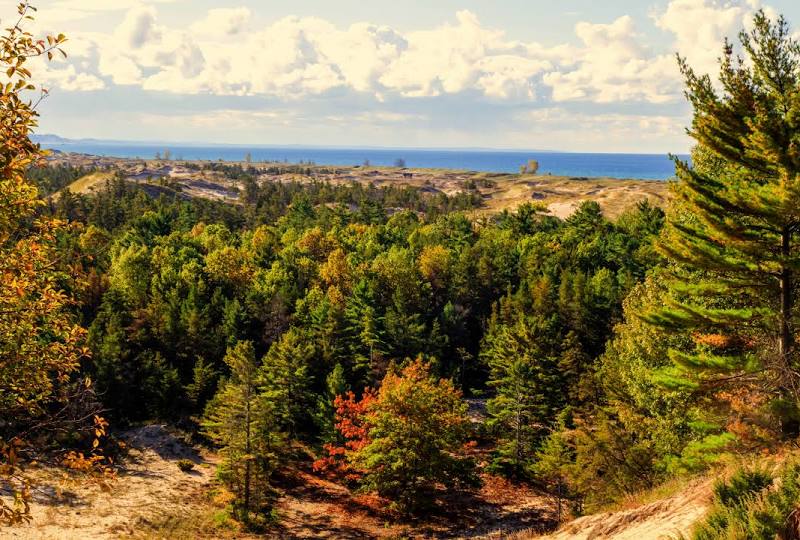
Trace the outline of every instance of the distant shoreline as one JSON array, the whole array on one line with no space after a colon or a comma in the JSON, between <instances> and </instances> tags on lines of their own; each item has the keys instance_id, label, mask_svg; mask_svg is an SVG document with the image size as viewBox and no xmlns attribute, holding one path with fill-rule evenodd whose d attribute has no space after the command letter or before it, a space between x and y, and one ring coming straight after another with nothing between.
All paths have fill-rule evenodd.
<instances>
[{"instance_id":1,"label":"distant shoreline","mask_svg":"<svg viewBox=\"0 0 800 540\"><path fill-rule=\"evenodd\" d=\"M146 159L163 158L168 151L170 159L178 161L204 161L245 162L249 156L253 163L278 163L350 167L361 166L405 166L410 168L470 171L490 173L517 173L530 159L539 162L539 174L580 178L603 178L657 180L667 180L674 177L674 165L667 155L649 154L623 154L501 151L408 149L288 147L186 146L151 144L134 144L67 142L40 142L43 148L109 158L128 159Z\"/></svg>"}]
</instances>

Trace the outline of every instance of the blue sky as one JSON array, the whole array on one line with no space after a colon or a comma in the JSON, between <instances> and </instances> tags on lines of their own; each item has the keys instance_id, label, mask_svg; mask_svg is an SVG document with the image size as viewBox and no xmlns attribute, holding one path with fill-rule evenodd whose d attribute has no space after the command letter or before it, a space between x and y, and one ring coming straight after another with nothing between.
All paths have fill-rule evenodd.
<instances>
[{"instance_id":1,"label":"blue sky","mask_svg":"<svg viewBox=\"0 0 800 540\"><path fill-rule=\"evenodd\" d=\"M699 69L712 72L723 36L733 36L750 21L755 8L783 14L800 26L799 1L719 0L604 1L568 0L558 3L535 0L439 0L433 1L291 0L211 2L206 0L41 0L34 32L54 31L67 33L69 59L49 64L35 63L35 75L52 90L43 106L40 132L78 137L218 143L517 148L610 152L683 152L691 145L684 133L689 114L673 56L677 50ZM0 16L7 23L9 7L1 7Z\"/></svg>"}]
</instances>

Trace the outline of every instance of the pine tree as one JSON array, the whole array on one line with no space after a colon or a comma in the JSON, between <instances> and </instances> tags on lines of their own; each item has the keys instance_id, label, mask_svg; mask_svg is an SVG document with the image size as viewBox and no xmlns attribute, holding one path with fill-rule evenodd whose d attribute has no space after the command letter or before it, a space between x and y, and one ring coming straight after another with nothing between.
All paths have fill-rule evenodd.
<instances>
[{"instance_id":1,"label":"pine tree","mask_svg":"<svg viewBox=\"0 0 800 540\"><path fill-rule=\"evenodd\" d=\"M695 112L689 133L697 142L692 165L676 160L679 181L673 188L675 202L659 247L663 253L700 277L692 280L679 274L672 284L673 302L664 309L650 314L647 320L668 328L693 331L698 334L721 334L723 346L709 346L695 353L671 352L672 359L685 371L670 382L696 387L733 378L766 381L794 411L783 415L783 431L796 435L799 429L796 403L800 393L800 376L795 339L797 282L796 274L800 266L800 252L797 245L800 220L800 49L783 17L773 22L762 12L757 13L751 32L739 34L746 61L734 57L733 46L726 42L717 87L708 75L700 76L682 58L679 63L686 80L688 98Z\"/></svg>"},{"instance_id":2,"label":"pine tree","mask_svg":"<svg viewBox=\"0 0 800 540\"><path fill-rule=\"evenodd\" d=\"M362 279L354 286L345 311L345 316L350 344L350 354L352 362L353 381L362 385L366 385L378 380L383 376L383 367L378 364L384 355L386 347L383 336L383 330L384 318L379 315L375 307L376 301L367 281ZM376 379L375 374L380 374Z\"/></svg>"},{"instance_id":3,"label":"pine tree","mask_svg":"<svg viewBox=\"0 0 800 540\"><path fill-rule=\"evenodd\" d=\"M246 521L250 519L250 510L257 509L265 502L269 476L277 461L277 454L282 438L276 426L274 403L260 391L258 384L259 370L252 342L242 341L229 349L224 359L231 371L230 377L223 382L218 392L207 406L202 424L203 430L220 447L224 461L220 468L220 477L235 489L242 518Z\"/></svg>"},{"instance_id":4,"label":"pine tree","mask_svg":"<svg viewBox=\"0 0 800 540\"><path fill-rule=\"evenodd\" d=\"M319 429L321 440L325 443L331 443L336 438L335 419L336 408L335 401L337 397L346 394L349 388L346 380L343 365L337 363L326 378L325 392L317 397L317 403L315 415L315 420Z\"/></svg>"},{"instance_id":5,"label":"pine tree","mask_svg":"<svg viewBox=\"0 0 800 540\"><path fill-rule=\"evenodd\" d=\"M287 431L292 438L301 433L306 433L313 424L312 417L314 402L310 393L309 367L310 361L314 354L314 348L309 342L308 336L293 327L271 346L259 370L258 381L261 394L274 406L276 418L280 426Z\"/></svg>"},{"instance_id":6,"label":"pine tree","mask_svg":"<svg viewBox=\"0 0 800 540\"><path fill-rule=\"evenodd\" d=\"M549 328L545 320L537 319L530 321L520 317L510 325L503 325L487 338L483 355L490 369L489 385L495 389L496 395L488 401L489 425L498 432L499 442L494 467L509 474L519 477L526 475L540 440L547 431L549 423L563 404L564 397L561 391L561 378L558 366L558 357L551 354L552 348L547 344Z\"/></svg>"}]
</instances>

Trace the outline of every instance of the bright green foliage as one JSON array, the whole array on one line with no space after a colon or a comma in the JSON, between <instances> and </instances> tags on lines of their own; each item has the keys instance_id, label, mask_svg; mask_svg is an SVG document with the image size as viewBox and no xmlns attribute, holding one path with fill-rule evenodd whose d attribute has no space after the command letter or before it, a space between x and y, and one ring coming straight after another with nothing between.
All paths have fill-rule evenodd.
<instances>
[{"instance_id":1,"label":"bright green foliage","mask_svg":"<svg viewBox=\"0 0 800 540\"><path fill-rule=\"evenodd\" d=\"M800 50L783 18L773 22L762 11L756 15L752 30L739 36L748 61L740 62L734 56L733 47L726 44L719 77L719 91L708 76L699 76L681 59L681 67L687 81L687 95L695 111L690 134L698 142L691 165L677 161L677 171L680 181L674 185L675 204L659 247L664 254L694 272L694 280L681 273L671 286L675 296L665 309L654 312L649 319L665 328L708 334L718 333L726 338L722 343L692 351L673 351L672 360L685 371L684 384L696 387L734 375L766 383L783 395L794 394L798 384L796 349L794 339L796 319L795 298L797 294L795 273L800 266L800 251L797 246L800 229L800 113ZM784 433L797 435L800 425L796 420L783 418Z\"/></svg>"},{"instance_id":2,"label":"bright green foliage","mask_svg":"<svg viewBox=\"0 0 800 540\"><path fill-rule=\"evenodd\" d=\"M382 383L376 400L370 405L365 419L369 443L350 456L355 467L364 471L363 485L392 500L398 509L404 512L413 512L425 507L429 503L436 485L441 483L447 488L475 484L474 462L463 455L468 434L469 421L466 415L467 407L450 381L433 377L428 365L417 359L398 372L387 374Z\"/></svg>"},{"instance_id":3,"label":"bright green foliage","mask_svg":"<svg viewBox=\"0 0 800 540\"><path fill-rule=\"evenodd\" d=\"M582 494L576 490L574 480L576 476L574 467L575 459L575 448L572 443L571 436L575 429L573 411L570 407L566 407L560 414L552 430L540 445L531 468L533 473L557 498L559 514L556 519L561 519L562 499L571 500L574 513L581 513L583 499Z\"/></svg>"},{"instance_id":4,"label":"bright green foliage","mask_svg":"<svg viewBox=\"0 0 800 540\"><path fill-rule=\"evenodd\" d=\"M356 392L381 381L391 361L424 354L440 376L453 377L464 390L486 388L488 366L479 359L487 321L500 298L510 297L504 309L558 320L546 342L546 357L557 357L569 398L577 397L576 385L610 334L622 298L647 264L635 255L649 240L647 232L658 228L658 211L651 208L632 209L625 230L606 221L595 204L586 203L568 223L543 215L540 208L524 206L516 213L506 213L479 225L459 213L421 216L405 210L378 222L359 213L328 205L336 201L358 202L362 187L341 188L323 185L254 185L252 196L267 205L270 196L277 207L259 206L266 214L281 216L269 222L245 209L198 199L187 201L168 194L154 200L135 187L115 179L92 196L78 195L64 203L63 213L90 226L102 245L91 253L97 257L87 267L96 284L83 309L90 331L90 343L96 358L88 366L115 420L169 419L198 413L228 369L222 360L228 347L240 340L251 340L259 358L281 343L286 332L300 333L313 350L302 351L305 392L298 394L291 422L306 436L320 436L310 418L326 388L326 378L339 363L346 383ZM411 204L401 192L369 190L369 197L387 204ZM514 325L514 317L502 316L490 330L501 334L503 325ZM74 237L76 253L94 245ZM247 172L214 166L236 176Z\"/></svg>"},{"instance_id":5,"label":"bright green foliage","mask_svg":"<svg viewBox=\"0 0 800 540\"><path fill-rule=\"evenodd\" d=\"M336 364L331 372L326 378L326 391L317 398L315 417L315 421L319 430L321 442L330 443L334 441L336 437L335 420L335 413L336 411L334 403L336 397L345 395L349 389L342 364Z\"/></svg>"},{"instance_id":6,"label":"bright green foliage","mask_svg":"<svg viewBox=\"0 0 800 540\"><path fill-rule=\"evenodd\" d=\"M276 465L283 438L278 430L274 402L261 392L258 386L259 369L252 343L244 340L229 349L224 359L230 370L230 377L224 381L214 398L208 403L202 424L203 431L221 448L220 452L224 459L219 471L221 479L234 490L237 497L237 506L243 519L248 520L251 511L264 512L268 503L269 477Z\"/></svg>"},{"instance_id":7,"label":"bright green foliage","mask_svg":"<svg viewBox=\"0 0 800 540\"><path fill-rule=\"evenodd\" d=\"M581 408L597 399L596 362L621 315L621 300L657 259L648 247L663 218L660 210L644 204L630 210L617 225L604 218L597 203L583 203L568 221L546 215L542 206L524 205L515 211L476 220L452 209L470 207L472 197L429 195L414 190L306 183L256 183L253 178L272 165L253 165L253 170L224 164L187 164L239 180L246 186L241 206L184 197L166 182L153 197L154 184L146 189L115 178L92 194L55 197L51 211L85 224L87 235L69 235L61 241L73 250L93 284L80 308L89 328L93 360L86 364L116 421L184 420L200 413L216 391L215 405L230 392L231 368L223 359L240 342L250 342L258 363L257 395L270 405L271 433L281 432L310 445L339 442L332 430L334 397L350 388L356 395L381 383L392 365L406 358L425 358L433 375L448 380L468 394L485 395L493 401L493 423L500 441L494 464L506 473L527 476L539 446L567 402ZM421 501L434 490L434 473L425 472L407 488L399 483L388 492L419 490Z\"/></svg>"},{"instance_id":8,"label":"bright green foliage","mask_svg":"<svg viewBox=\"0 0 800 540\"><path fill-rule=\"evenodd\" d=\"M797 538L798 530L797 510L800 499L800 464L790 463L784 466L778 477L773 480L773 475L765 470L753 469L739 469L730 479L718 482L714 487L714 504L703 521L696 526L692 535L693 540L765 540Z\"/></svg>"}]
</instances>

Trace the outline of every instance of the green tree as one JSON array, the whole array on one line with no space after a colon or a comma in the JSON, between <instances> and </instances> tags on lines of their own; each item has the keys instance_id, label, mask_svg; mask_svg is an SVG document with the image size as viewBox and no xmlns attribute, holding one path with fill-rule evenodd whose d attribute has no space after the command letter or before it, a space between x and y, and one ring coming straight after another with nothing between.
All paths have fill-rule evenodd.
<instances>
[{"instance_id":1,"label":"green tree","mask_svg":"<svg viewBox=\"0 0 800 540\"><path fill-rule=\"evenodd\" d=\"M224 459L220 467L220 477L234 489L241 518L248 522L251 510L262 510L267 498L269 477L278 460L277 451L282 443L281 432L276 428L275 403L261 392L258 383L259 369L252 342L241 341L227 351L224 361L230 369L230 377L222 383L216 395L207 405L202 423L202 430L221 448L220 452Z\"/></svg>"},{"instance_id":2,"label":"green tree","mask_svg":"<svg viewBox=\"0 0 800 540\"><path fill-rule=\"evenodd\" d=\"M345 395L349 389L342 364L337 363L326 378L325 390L322 394L317 396L317 403L315 415L315 419L320 433L320 439L325 443L331 443L336 439L335 418L336 409L335 402L337 396Z\"/></svg>"},{"instance_id":3,"label":"green tree","mask_svg":"<svg viewBox=\"0 0 800 540\"><path fill-rule=\"evenodd\" d=\"M284 430L294 437L301 433L307 433L313 424L314 401L310 391L310 364L315 352L307 334L293 327L270 347L259 370L258 379L260 391L264 397L274 404L276 419Z\"/></svg>"},{"instance_id":4,"label":"green tree","mask_svg":"<svg viewBox=\"0 0 800 540\"><path fill-rule=\"evenodd\" d=\"M798 239L800 228L800 154L796 149L800 140L800 49L783 17L773 22L761 11L755 17L752 31L739 34L747 61L738 61L730 44L725 45L717 87L708 76L698 76L683 58L679 62L686 79L688 98L695 109L690 134L697 142L692 165L676 160L679 182L672 187L675 200L660 247L663 253L700 277L691 281L681 274L671 285L675 296L667 307L650 315L649 320L665 327L686 331L723 334L728 345L738 342L740 346L710 347L694 352L671 352L672 359L685 371L671 382L697 387L727 380L757 380L775 390L783 406L780 416L784 434L795 436L800 432L796 402L800 396L800 377L795 339L797 282L796 274L800 266Z\"/></svg>"},{"instance_id":5,"label":"green tree","mask_svg":"<svg viewBox=\"0 0 800 540\"><path fill-rule=\"evenodd\" d=\"M550 329L546 321L539 319L528 320L521 316L509 325L501 324L487 337L482 354L490 369L488 385L495 389L495 395L488 402L487 407L491 417L488 424L499 436L498 446L493 465L496 469L518 477L526 476L541 439L546 433L557 412L563 405L565 397L561 390L561 375L558 366L558 357L553 354L554 348L548 344Z\"/></svg>"}]
</instances>

